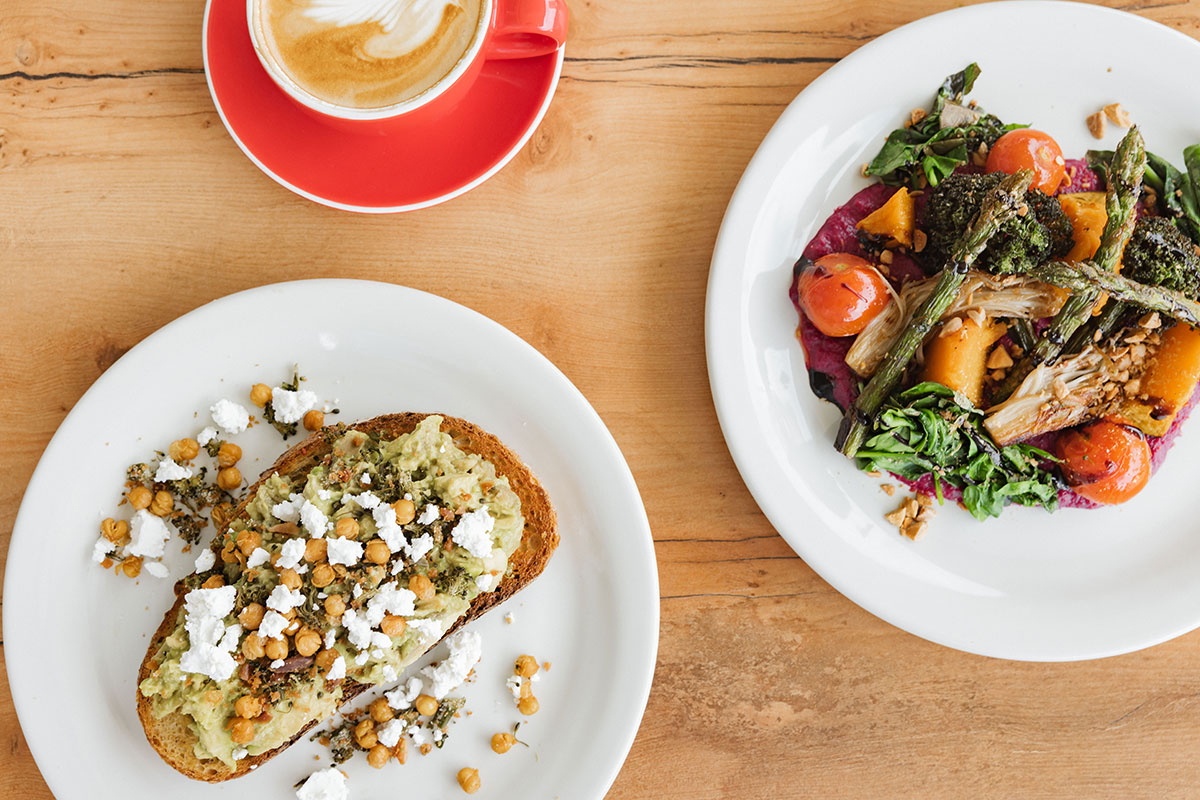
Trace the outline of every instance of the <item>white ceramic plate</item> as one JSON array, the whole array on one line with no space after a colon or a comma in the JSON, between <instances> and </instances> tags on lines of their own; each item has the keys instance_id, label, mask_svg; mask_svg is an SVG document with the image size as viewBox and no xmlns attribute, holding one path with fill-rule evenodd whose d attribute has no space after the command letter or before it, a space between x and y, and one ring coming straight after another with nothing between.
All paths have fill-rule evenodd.
<instances>
[{"instance_id":1,"label":"white ceramic plate","mask_svg":"<svg viewBox=\"0 0 1200 800\"><path fill-rule=\"evenodd\" d=\"M586 400L550 362L511 332L473 311L434 295L378 282L326 280L278 284L236 294L201 307L150 336L113 365L77 403L45 451L24 498L10 545L3 603L6 658L14 701L30 747L54 795L62 800L164 796L177 800L214 797L293 798L292 784L329 760L321 745L303 741L245 778L214 787L184 778L163 763L145 740L134 710L136 672L153 631L171 602L173 580L188 571L196 553L168 552L171 580L118 578L89 561L100 520L117 512L125 467L208 423L206 408L222 396L243 401L253 382L278 383L298 360L309 388L341 406L340 420L353 421L392 411L441 411L475 421L514 449L542 480L558 510L562 542L540 579L471 626L485 637L476 683L464 685L471 716L456 721L446 748L376 771L359 756L347 764L352 797L454 797L461 794L454 777L462 766L478 767L484 787L477 797L601 798L614 779L639 727L655 664L658 626L657 571L648 523L636 486L615 442ZM542 709L522 725L520 738L531 744L499 757L488 749L490 737L521 719L504 684L514 658L525 651L553 664L535 688ZM247 454L240 466L248 477L267 467L285 446L273 429L262 423L236 438Z\"/></svg>"},{"instance_id":2,"label":"white ceramic plate","mask_svg":"<svg viewBox=\"0 0 1200 800\"><path fill-rule=\"evenodd\" d=\"M706 339L710 379L722 428L740 472L761 508L784 538L824 579L863 608L914 634L965 651L1023 660L1074 660L1132 651L1172 638L1200 625L1200 513L1193 477L1200 460L1200 421L1192 421L1147 489L1126 505L1101 511L1009 509L1001 519L979 524L958 507L941 510L925 540L912 544L881 518L895 503L831 447L840 413L815 397L808 386L803 353L794 336L798 317L787 296L793 262L828 214L866 184L859 171L913 107L926 107L941 79L976 60L983 70L972 97L1007 121L1026 122L1055 136L1071 158L1096 145L1083 121L1103 104L1120 100L1141 126L1150 149L1180 163L1182 147L1200 140L1195 108L1200 107L1200 44L1179 33L1131 14L1075 3L1013 2L982 5L945 12L902 27L864 46L811 83L783 113L750 163L729 205L714 253L707 294ZM1111 147L1122 132L1112 126L1103 146Z\"/></svg>"}]
</instances>

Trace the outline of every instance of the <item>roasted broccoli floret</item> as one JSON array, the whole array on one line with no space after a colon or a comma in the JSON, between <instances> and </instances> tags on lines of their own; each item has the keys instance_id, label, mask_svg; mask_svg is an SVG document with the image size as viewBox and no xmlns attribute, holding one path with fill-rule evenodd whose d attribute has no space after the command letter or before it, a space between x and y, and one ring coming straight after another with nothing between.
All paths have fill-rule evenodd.
<instances>
[{"instance_id":1,"label":"roasted broccoli floret","mask_svg":"<svg viewBox=\"0 0 1200 800\"><path fill-rule=\"evenodd\" d=\"M1006 222L989 242L974 267L995 274L1020 274L1034 266L1065 255L1072 247L1073 228L1070 221L1056 200L1035 189L1030 189L1026 195L1027 212ZM918 254L927 273L939 272L948 262L950 249L979 210L983 196L1006 176L1002 173L975 174L957 173L946 178L930 194L924 208L919 226L927 236L927 246Z\"/></svg>"},{"instance_id":2,"label":"roasted broccoli floret","mask_svg":"<svg viewBox=\"0 0 1200 800\"><path fill-rule=\"evenodd\" d=\"M1137 224L1122 257L1122 275L1144 284L1166 287L1194 298L1200 297L1200 258L1195 244L1168 219L1163 217L1143 217Z\"/></svg>"}]
</instances>

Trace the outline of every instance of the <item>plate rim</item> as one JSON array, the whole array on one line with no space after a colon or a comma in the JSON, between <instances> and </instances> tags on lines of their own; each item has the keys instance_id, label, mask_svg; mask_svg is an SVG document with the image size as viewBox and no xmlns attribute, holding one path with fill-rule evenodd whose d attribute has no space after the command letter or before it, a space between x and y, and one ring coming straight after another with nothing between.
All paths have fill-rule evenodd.
<instances>
[{"instance_id":1,"label":"plate rim","mask_svg":"<svg viewBox=\"0 0 1200 800\"><path fill-rule=\"evenodd\" d=\"M1124 10L1066 0L995 0L929 14L893 29L860 46L810 82L785 107L757 147L731 195L714 244L705 296L705 350L710 389L722 434L739 473L757 505L780 536L822 580L866 612L899 629L939 645L984 657L1027 662L1068 662L1112 657L1149 648L1200 628L1200 611L1189 624L1184 624L1108 648L1077 649L1066 655L1028 651L1017 654L988 646L985 642L945 635L926 620L910 620L868 596L862 588L830 575L835 571L801 533L787 532L787 509L759 483L760 460L738 425L737 405L744 411L749 402L735 396L739 375L745 373L745 360L738 352L741 342L726 349L721 336L730 329L721 326L725 317L734 318L738 312L717 296L725 273L740 272L750 233L761 206L749 205L762 190L778 160L766 161L787 146L783 141L796 120L804 114L804 97L810 90L838 80L841 74L870 59L881 44L947 20L999 13L1031 14L1040 8L1070 9L1069 14L1120 19L1126 24L1182 40L1192 47L1200 47L1200 41L1164 24Z\"/></svg>"},{"instance_id":2,"label":"plate rim","mask_svg":"<svg viewBox=\"0 0 1200 800\"><path fill-rule=\"evenodd\" d=\"M597 426L598 441L622 467L615 475L632 501L631 509L638 512L625 528L631 548L637 546L641 552L636 561L645 567L640 582L646 589L649 600L637 616L644 621L641 644L633 655L642 654L636 667L622 674L624 689L635 698L619 744L619 756L604 772L604 780L596 785L598 799L606 794L621 772L643 722L657 663L660 629L660 587L656 551L651 528L639 487L624 455L606 423L583 394L556 364L514 331L469 306L431 292L399 284L382 281L343 278L314 278L264 284L215 298L171 320L143 338L100 374L71 407L45 446L26 485L14 521L6 555L6 566L0 603L0 624L5 632L5 671L9 684L9 692L23 736L41 776L56 797L65 797L63 783L57 776L61 769L51 755L52 743L29 735L26 723L33 713L30 688L34 681L36 669L23 664L32 641L27 624L16 617L18 603L8 602L20 580L15 566L34 533L21 534L34 516L32 487L57 451L68 443L61 436L69 421L100 386L115 379L116 366L165 332L183 327L186 320L214 312L224 303L253 294L267 295L300 287L317 286L398 291L473 318L492 329L498 338L508 338L517 349L522 349L543 363L568 397L573 399L589 425Z\"/></svg>"},{"instance_id":3,"label":"plate rim","mask_svg":"<svg viewBox=\"0 0 1200 800\"><path fill-rule=\"evenodd\" d=\"M532 121L509 151L476 178L442 195L418 202L393 206L375 206L344 203L318 195L293 184L266 166L240 138L226 116L212 81L209 65L209 18L213 0L206 0L202 24L201 44L204 74L210 97L227 132L244 155L262 172L274 181L295 194L322 205L339 210L367 214L395 214L436 206L465 194L494 176L519 154L539 127L557 91L565 58L565 44L557 48L554 68L550 83L540 106Z\"/></svg>"}]
</instances>

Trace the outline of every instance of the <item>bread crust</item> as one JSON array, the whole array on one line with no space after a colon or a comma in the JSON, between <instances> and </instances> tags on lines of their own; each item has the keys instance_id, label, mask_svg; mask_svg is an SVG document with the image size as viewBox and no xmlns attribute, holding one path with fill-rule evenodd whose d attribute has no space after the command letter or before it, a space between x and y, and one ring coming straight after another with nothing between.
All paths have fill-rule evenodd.
<instances>
[{"instance_id":1,"label":"bread crust","mask_svg":"<svg viewBox=\"0 0 1200 800\"><path fill-rule=\"evenodd\" d=\"M462 450L480 455L495 466L497 474L508 478L511 487L521 500L524 528L521 542L509 560L510 568L495 590L479 594L465 614L445 632L444 638L522 589L541 573L559 541L556 513L544 488L524 463L496 437L466 420L442 414L442 431L450 434ZM137 690L137 712L148 741L166 763L189 778L217 783L242 776L291 746L323 719L313 720L287 742L270 751L240 759L233 771L217 759L198 759L194 753L195 736L190 730L187 716L178 711L158 720L152 715L152 702ZM272 475L303 476L331 450L331 443L326 431L318 431L280 456L247 491L232 519L242 517L261 484ZM378 416L346 428L380 435L385 440L410 432L430 414L408 412ZM164 639L173 631L184 604L185 585L182 580L175 584L176 599L153 636L138 672L138 686L154 669L152 659ZM372 686L343 678L343 707ZM214 538L213 551L217 550L219 536Z\"/></svg>"}]
</instances>

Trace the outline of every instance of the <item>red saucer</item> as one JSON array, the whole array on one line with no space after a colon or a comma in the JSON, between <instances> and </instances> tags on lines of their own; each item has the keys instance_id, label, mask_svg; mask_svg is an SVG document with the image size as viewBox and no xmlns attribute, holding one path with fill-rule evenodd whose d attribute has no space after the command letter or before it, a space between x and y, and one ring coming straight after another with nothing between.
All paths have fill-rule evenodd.
<instances>
[{"instance_id":1,"label":"red saucer","mask_svg":"<svg viewBox=\"0 0 1200 800\"><path fill-rule=\"evenodd\" d=\"M251 43L246 16L247 0L207 0L203 39L204 61L210 92L223 122L240 149L271 178L299 195L335 208L370 213L388 213L428 207L460 195L493 175L521 150L544 115L557 84L564 51L534 58L488 61L464 100L434 124L417 120L408 125L394 123L385 133L358 133L330 127L304 111L275 85L259 62Z\"/></svg>"}]
</instances>

